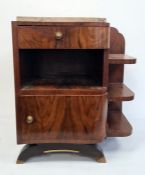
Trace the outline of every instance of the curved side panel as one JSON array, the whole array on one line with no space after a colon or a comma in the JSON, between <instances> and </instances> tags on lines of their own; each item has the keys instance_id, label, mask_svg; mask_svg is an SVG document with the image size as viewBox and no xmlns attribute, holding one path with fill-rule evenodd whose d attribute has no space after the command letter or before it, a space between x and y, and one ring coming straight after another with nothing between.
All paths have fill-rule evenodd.
<instances>
[{"instance_id":1,"label":"curved side panel","mask_svg":"<svg viewBox=\"0 0 145 175\"><path fill-rule=\"evenodd\" d=\"M112 27L111 26L110 35L110 54L124 54L125 52L125 41L124 36L120 33L119 32L116 28Z\"/></svg>"}]
</instances>

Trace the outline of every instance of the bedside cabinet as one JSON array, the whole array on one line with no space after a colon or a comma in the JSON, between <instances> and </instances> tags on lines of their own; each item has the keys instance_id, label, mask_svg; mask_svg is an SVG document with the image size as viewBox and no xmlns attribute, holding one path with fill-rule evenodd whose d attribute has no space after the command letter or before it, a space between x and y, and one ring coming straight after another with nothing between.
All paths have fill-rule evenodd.
<instances>
[{"instance_id":1,"label":"bedside cabinet","mask_svg":"<svg viewBox=\"0 0 145 175\"><path fill-rule=\"evenodd\" d=\"M99 162L105 162L104 154L96 144L101 142L107 137L127 136L131 134L132 127L122 113L122 101L128 101L133 99L134 93L123 84L124 64L134 64L137 59L124 55L124 37L114 28L110 27L104 18L39 18L19 17L17 21L12 21L14 62L16 105L17 144L27 144L18 157L17 163L22 163L31 157L43 154L66 152L78 154L94 158Z\"/></svg>"}]
</instances>

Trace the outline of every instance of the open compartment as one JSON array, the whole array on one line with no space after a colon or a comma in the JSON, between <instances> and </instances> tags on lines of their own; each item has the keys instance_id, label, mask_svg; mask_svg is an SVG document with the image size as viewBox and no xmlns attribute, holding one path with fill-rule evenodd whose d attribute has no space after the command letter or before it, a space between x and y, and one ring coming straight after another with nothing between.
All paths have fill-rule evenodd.
<instances>
[{"instance_id":1,"label":"open compartment","mask_svg":"<svg viewBox=\"0 0 145 175\"><path fill-rule=\"evenodd\" d=\"M45 87L52 85L60 87L79 86L102 86L103 80L103 66L104 60L103 62L104 54L103 49L55 49L57 50L49 49L20 49L20 67L21 85L23 88L26 87L28 88L33 86L38 87L42 86Z\"/></svg>"}]
</instances>

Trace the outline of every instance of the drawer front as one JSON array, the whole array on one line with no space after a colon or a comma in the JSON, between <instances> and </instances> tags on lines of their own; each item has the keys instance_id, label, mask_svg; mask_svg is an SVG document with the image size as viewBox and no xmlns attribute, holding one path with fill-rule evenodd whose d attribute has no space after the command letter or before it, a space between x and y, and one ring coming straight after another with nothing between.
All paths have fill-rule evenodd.
<instances>
[{"instance_id":1,"label":"drawer front","mask_svg":"<svg viewBox=\"0 0 145 175\"><path fill-rule=\"evenodd\" d=\"M21 96L19 99L19 112L17 115L17 119L20 130L18 132L19 138L18 143L47 143L51 142L56 143L95 143L99 142L106 136L106 132L105 127L106 123L107 99L106 94L101 95L93 96Z\"/></svg>"},{"instance_id":2,"label":"drawer front","mask_svg":"<svg viewBox=\"0 0 145 175\"><path fill-rule=\"evenodd\" d=\"M52 48L66 48L67 44L66 46L67 41L66 30L64 27L55 27L35 26L19 26L18 29L18 47L22 49L28 49L26 48L34 49L45 48L43 49Z\"/></svg>"},{"instance_id":3,"label":"drawer front","mask_svg":"<svg viewBox=\"0 0 145 175\"><path fill-rule=\"evenodd\" d=\"M89 49L105 49L109 48L109 42L110 44L109 37L109 27L73 27L75 28L70 28L69 33L69 39L70 43L69 47L72 48Z\"/></svg>"},{"instance_id":4,"label":"drawer front","mask_svg":"<svg viewBox=\"0 0 145 175\"><path fill-rule=\"evenodd\" d=\"M54 49L52 48L65 49L93 49L104 49L109 48L109 28L107 27L58 27L38 26L19 26L18 29L18 47L23 49L30 48L38 48Z\"/></svg>"}]
</instances>

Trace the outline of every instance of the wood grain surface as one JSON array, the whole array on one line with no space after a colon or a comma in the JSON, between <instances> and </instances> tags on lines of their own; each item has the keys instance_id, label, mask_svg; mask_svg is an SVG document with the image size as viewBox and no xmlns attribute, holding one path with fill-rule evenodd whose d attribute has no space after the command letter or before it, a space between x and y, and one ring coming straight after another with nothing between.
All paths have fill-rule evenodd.
<instances>
[{"instance_id":1,"label":"wood grain surface","mask_svg":"<svg viewBox=\"0 0 145 175\"><path fill-rule=\"evenodd\" d=\"M109 91L109 101L114 101L112 102L117 101L128 101L133 100L134 96L134 94L126 85L119 83L114 83L110 84L108 89Z\"/></svg>"},{"instance_id":2,"label":"wood grain surface","mask_svg":"<svg viewBox=\"0 0 145 175\"><path fill-rule=\"evenodd\" d=\"M110 137L123 137L128 136L132 134L132 127L131 125L126 118L122 113L121 111L110 111L108 115L107 124L108 124L107 131L107 136Z\"/></svg>"},{"instance_id":3,"label":"wood grain surface","mask_svg":"<svg viewBox=\"0 0 145 175\"><path fill-rule=\"evenodd\" d=\"M123 54L109 54L109 64L135 64L136 62L136 58Z\"/></svg>"},{"instance_id":4,"label":"wood grain surface","mask_svg":"<svg viewBox=\"0 0 145 175\"><path fill-rule=\"evenodd\" d=\"M17 116L20 120L21 130L18 134L21 133L20 137L21 139L17 142L24 143L48 143L53 142L58 143L62 142L69 143L96 143L101 141L106 135L106 131L105 126L107 115L107 94L102 95L94 96L73 96L69 97L63 96L23 96L19 97L20 101L20 105L16 106L19 108L19 112ZM27 116L34 116L34 122L30 124L26 123Z\"/></svg>"},{"instance_id":5,"label":"wood grain surface","mask_svg":"<svg viewBox=\"0 0 145 175\"><path fill-rule=\"evenodd\" d=\"M42 26L19 26L18 29L18 42L19 48L24 49L29 48L33 49L40 48L46 49L47 48L51 49L49 48L72 49L92 49L99 48L97 49L109 48L109 28L107 27L56 27L50 26L52 27ZM55 36L57 32L61 32L63 36L62 39L56 40Z\"/></svg>"}]
</instances>

